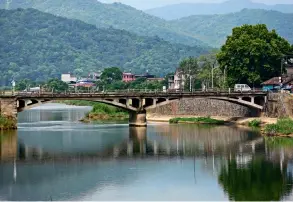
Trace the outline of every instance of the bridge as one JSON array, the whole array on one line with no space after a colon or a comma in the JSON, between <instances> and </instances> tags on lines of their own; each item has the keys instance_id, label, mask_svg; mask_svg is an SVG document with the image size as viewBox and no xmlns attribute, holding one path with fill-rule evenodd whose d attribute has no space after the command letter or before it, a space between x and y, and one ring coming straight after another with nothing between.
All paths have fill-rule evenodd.
<instances>
[{"instance_id":1,"label":"bridge","mask_svg":"<svg viewBox=\"0 0 293 202\"><path fill-rule=\"evenodd\" d=\"M107 92L85 93L51 93L47 92L29 93L17 93L13 95L0 95L0 113L2 116L17 120L17 113L54 100L83 100L103 103L124 109L128 111L130 115L129 122L129 126L146 126L146 110L171 103L171 102L185 98L202 98L218 100L224 100L260 110L263 110L264 106L267 101L267 92L260 91L242 92L218 91L209 91L179 92L133 92L126 91L122 92Z\"/></svg>"}]
</instances>

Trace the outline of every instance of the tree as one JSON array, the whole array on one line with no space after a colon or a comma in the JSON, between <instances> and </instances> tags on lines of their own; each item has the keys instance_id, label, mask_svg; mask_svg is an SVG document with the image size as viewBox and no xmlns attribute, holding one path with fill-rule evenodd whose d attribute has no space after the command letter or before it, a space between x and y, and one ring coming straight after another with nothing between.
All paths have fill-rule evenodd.
<instances>
[{"instance_id":1,"label":"tree","mask_svg":"<svg viewBox=\"0 0 293 202\"><path fill-rule=\"evenodd\" d=\"M283 196L289 195L291 193L293 180L292 174L286 171L288 165L284 165L282 169L279 164L275 164L266 160L262 157L253 159L245 166L239 166L235 159L228 160L227 165L222 167L219 176L219 182L223 187L225 191L229 196L230 200L237 201L277 201L281 200Z\"/></svg>"},{"instance_id":2,"label":"tree","mask_svg":"<svg viewBox=\"0 0 293 202\"><path fill-rule=\"evenodd\" d=\"M30 87L35 87L33 86L37 84L36 83L28 79L24 79L18 82L16 82L15 90L16 89L18 91L22 91Z\"/></svg>"},{"instance_id":3,"label":"tree","mask_svg":"<svg viewBox=\"0 0 293 202\"><path fill-rule=\"evenodd\" d=\"M103 81L107 81L109 83L113 81L121 81L122 79L122 71L117 67L112 67L108 68L105 68L101 76L101 78Z\"/></svg>"},{"instance_id":4,"label":"tree","mask_svg":"<svg viewBox=\"0 0 293 202\"><path fill-rule=\"evenodd\" d=\"M68 84L56 78L54 79L50 79L46 84L47 89L49 90L53 90L55 92L60 92L64 91L63 92L68 90L68 86L69 88Z\"/></svg>"},{"instance_id":5,"label":"tree","mask_svg":"<svg viewBox=\"0 0 293 202\"><path fill-rule=\"evenodd\" d=\"M196 77L198 73L199 70L198 63L197 59L194 57L189 57L184 59L180 62L179 67L183 72L183 75L185 75L186 81L185 79L184 90L189 90L190 88L190 82L192 86L193 81Z\"/></svg>"},{"instance_id":6,"label":"tree","mask_svg":"<svg viewBox=\"0 0 293 202\"><path fill-rule=\"evenodd\" d=\"M234 28L231 36L228 36L226 43L222 46L220 52L216 55L222 71L226 69L227 81L230 86L236 83L243 83L259 85L262 82L276 76L280 76L281 72L281 61L283 56L291 51L291 47L288 41L278 35L275 30L269 31L265 24L260 24L256 25L243 25L243 26Z\"/></svg>"}]
</instances>

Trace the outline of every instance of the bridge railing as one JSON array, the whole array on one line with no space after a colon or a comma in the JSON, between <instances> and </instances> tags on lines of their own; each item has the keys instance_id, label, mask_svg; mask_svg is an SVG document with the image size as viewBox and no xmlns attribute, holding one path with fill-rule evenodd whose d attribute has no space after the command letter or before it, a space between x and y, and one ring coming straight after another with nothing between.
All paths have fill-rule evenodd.
<instances>
[{"instance_id":1,"label":"bridge railing","mask_svg":"<svg viewBox=\"0 0 293 202\"><path fill-rule=\"evenodd\" d=\"M3 94L1 95L12 95L27 96L31 96L36 97L41 96L56 97L60 96L81 95L79 96L85 95L89 96L100 95L111 95L115 94L124 95L145 94L152 94L152 95L156 94L163 95L161 94L178 95L194 95L211 94L215 95L224 94L232 94L230 95L237 94L244 94L244 95L256 93L267 93L261 89L253 89L250 91L233 91L235 90L230 88L228 89L197 89L192 91L176 90L164 90L154 89L156 90L150 89L130 89L122 90L100 91L87 91L87 90L69 91L58 92L52 91L50 92L46 91L24 92L14 92L16 93L11 92Z\"/></svg>"}]
</instances>

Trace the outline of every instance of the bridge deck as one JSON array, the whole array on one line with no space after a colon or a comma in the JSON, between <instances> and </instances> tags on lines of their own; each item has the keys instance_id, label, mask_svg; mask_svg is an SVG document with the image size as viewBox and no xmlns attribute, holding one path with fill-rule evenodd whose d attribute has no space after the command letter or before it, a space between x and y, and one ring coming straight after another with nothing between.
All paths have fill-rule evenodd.
<instances>
[{"instance_id":1,"label":"bridge deck","mask_svg":"<svg viewBox=\"0 0 293 202\"><path fill-rule=\"evenodd\" d=\"M260 91L250 92L218 92L220 91L208 92L197 91L195 92L115 92L93 93L50 93L46 92L38 93L17 93L14 95L0 95L0 97L6 97L21 99L45 98L52 99L62 99L66 98L70 99L87 98L121 98L136 97L145 98L168 97L180 98L199 97L235 97L244 96L242 97L249 96L266 96L267 92Z\"/></svg>"}]
</instances>

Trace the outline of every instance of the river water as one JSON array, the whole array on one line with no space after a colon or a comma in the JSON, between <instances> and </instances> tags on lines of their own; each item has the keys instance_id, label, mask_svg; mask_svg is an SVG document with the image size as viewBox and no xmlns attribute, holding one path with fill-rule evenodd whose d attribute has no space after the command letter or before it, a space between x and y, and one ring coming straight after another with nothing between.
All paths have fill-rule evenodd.
<instances>
[{"instance_id":1,"label":"river water","mask_svg":"<svg viewBox=\"0 0 293 202\"><path fill-rule=\"evenodd\" d=\"M174 125L149 123L147 128L129 128L127 123L107 123L85 124L78 121L89 111L90 107L77 107L58 104L49 104L19 114L19 130L15 132L2 132L1 136L0 187L0 200L121 200L244 200L248 201L261 200L293 200L292 193L293 181L292 172L293 144L290 139L264 139L257 132L239 128L222 126L217 127L190 125Z\"/></svg>"}]
</instances>

